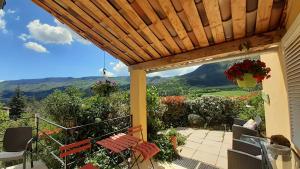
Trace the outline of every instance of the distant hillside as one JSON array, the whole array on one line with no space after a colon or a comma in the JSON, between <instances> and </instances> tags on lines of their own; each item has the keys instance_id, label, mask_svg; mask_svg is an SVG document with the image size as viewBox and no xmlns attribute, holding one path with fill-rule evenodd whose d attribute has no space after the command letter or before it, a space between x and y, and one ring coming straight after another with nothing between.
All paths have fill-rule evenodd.
<instances>
[{"instance_id":1,"label":"distant hillside","mask_svg":"<svg viewBox=\"0 0 300 169\"><path fill-rule=\"evenodd\" d=\"M98 80L102 80L104 78L100 77L90 76L92 77L73 78L69 77L55 78L33 79L20 80L16 80L0 82L0 97L2 101L7 102L8 100L14 93L15 88L19 86L26 96L33 98L40 99L44 98L55 90L63 90L70 86L74 86L79 88L87 93L91 92L90 91L90 86ZM200 87L204 88L209 87L221 87L228 86L232 85L232 82L228 81L224 75L224 70L229 66L227 65L233 62L224 62L220 63L214 63L203 65L198 68L194 71L190 73L180 76L166 78L160 77L148 77L147 82L148 84L162 86L166 88L177 88L196 87ZM121 88L125 90L129 89L130 77L124 76L120 77L110 78L115 81L119 84Z\"/></svg>"},{"instance_id":2,"label":"distant hillside","mask_svg":"<svg viewBox=\"0 0 300 169\"><path fill-rule=\"evenodd\" d=\"M201 66L194 71L181 76L180 77L185 83L191 86L204 87L219 87L232 85L234 84L225 77L224 72L232 62L221 62L219 63L206 64Z\"/></svg>"}]
</instances>

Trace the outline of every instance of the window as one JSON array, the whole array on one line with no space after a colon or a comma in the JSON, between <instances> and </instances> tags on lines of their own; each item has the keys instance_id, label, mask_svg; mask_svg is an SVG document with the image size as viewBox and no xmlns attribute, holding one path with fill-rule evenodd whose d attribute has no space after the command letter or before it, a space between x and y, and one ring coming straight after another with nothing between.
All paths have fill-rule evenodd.
<instances>
[{"instance_id":1,"label":"window","mask_svg":"<svg viewBox=\"0 0 300 169\"><path fill-rule=\"evenodd\" d=\"M282 44L285 62L286 71L286 75L288 94L289 106L291 126L291 131L292 141L299 149L300 147L300 14L282 40Z\"/></svg>"}]
</instances>

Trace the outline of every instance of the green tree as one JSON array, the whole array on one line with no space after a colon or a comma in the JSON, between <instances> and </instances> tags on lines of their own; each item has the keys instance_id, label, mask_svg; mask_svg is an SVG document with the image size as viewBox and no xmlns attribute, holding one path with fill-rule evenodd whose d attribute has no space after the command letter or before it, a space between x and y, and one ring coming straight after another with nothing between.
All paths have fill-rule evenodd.
<instances>
[{"instance_id":1,"label":"green tree","mask_svg":"<svg viewBox=\"0 0 300 169\"><path fill-rule=\"evenodd\" d=\"M3 111L3 105L0 101L0 121L8 120L9 119L8 114L4 109Z\"/></svg>"},{"instance_id":2,"label":"green tree","mask_svg":"<svg viewBox=\"0 0 300 169\"><path fill-rule=\"evenodd\" d=\"M9 107L11 108L10 111L10 117L13 118L17 118L21 117L21 113L23 113L25 108L25 100L20 89L20 87L17 87L15 91L15 94L11 99L9 103Z\"/></svg>"},{"instance_id":3,"label":"green tree","mask_svg":"<svg viewBox=\"0 0 300 169\"><path fill-rule=\"evenodd\" d=\"M65 123L71 123L69 122L76 123L77 123L77 119L80 113L81 113L82 99L80 96L82 95L79 89L72 87L70 87L63 91L56 90L56 91L48 96L44 101L45 109L45 113L51 116L56 121L63 125L69 125ZM74 125L75 124L70 124L70 125Z\"/></svg>"}]
</instances>

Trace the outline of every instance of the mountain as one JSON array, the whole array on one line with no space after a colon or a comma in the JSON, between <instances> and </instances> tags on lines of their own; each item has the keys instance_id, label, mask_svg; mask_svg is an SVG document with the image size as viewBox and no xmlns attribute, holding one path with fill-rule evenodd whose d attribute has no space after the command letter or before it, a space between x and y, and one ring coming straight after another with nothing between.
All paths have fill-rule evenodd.
<instances>
[{"instance_id":1,"label":"mountain","mask_svg":"<svg viewBox=\"0 0 300 169\"><path fill-rule=\"evenodd\" d=\"M181 76L180 77L184 82L190 86L203 87L218 87L229 86L233 84L232 82L228 80L224 74L224 72L232 62L219 62L221 63L216 63L206 64L201 66L194 71Z\"/></svg>"},{"instance_id":2,"label":"mountain","mask_svg":"<svg viewBox=\"0 0 300 169\"><path fill-rule=\"evenodd\" d=\"M38 99L44 98L55 90L63 90L70 86L74 86L79 88L87 93L91 92L90 91L90 86L98 80L103 80L103 77L90 76L90 77L75 78L69 77L35 79L15 80L0 82L0 98L2 98L2 101L7 102L8 100L14 93L15 88L19 86L26 96ZM228 81L224 75L224 71L228 66L231 62L222 62L216 63L206 64L201 66L194 71L181 76L169 77L159 77L159 76L147 78L147 83L151 85L163 86L165 88L176 88L199 87L221 87L228 86L232 85L232 82ZM122 89L127 90L129 89L130 77L126 76L120 76L122 77L117 77L109 78L118 83Z\"/></svg>"}]
</instances>

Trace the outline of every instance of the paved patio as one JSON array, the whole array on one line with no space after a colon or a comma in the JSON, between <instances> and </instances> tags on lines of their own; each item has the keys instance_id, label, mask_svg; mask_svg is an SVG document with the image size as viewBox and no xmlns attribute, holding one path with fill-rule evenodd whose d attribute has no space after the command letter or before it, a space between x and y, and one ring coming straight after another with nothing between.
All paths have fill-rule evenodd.
<instances>
[{"instance_id":1,"label":"paved patio","mask_svg":"<svg viewBox=\"0 0 300 169\"><path fill-rule=\"evenodd\" d=\"M227 149L232 147L232 132L216 131L205 130L201 129L183 128L178 128L177 130L184 135L188 136L185 146L179 147L180 155L189 159L197 160L217 167L223 169L227 169Z\"/></svg>"}]
</instances>

